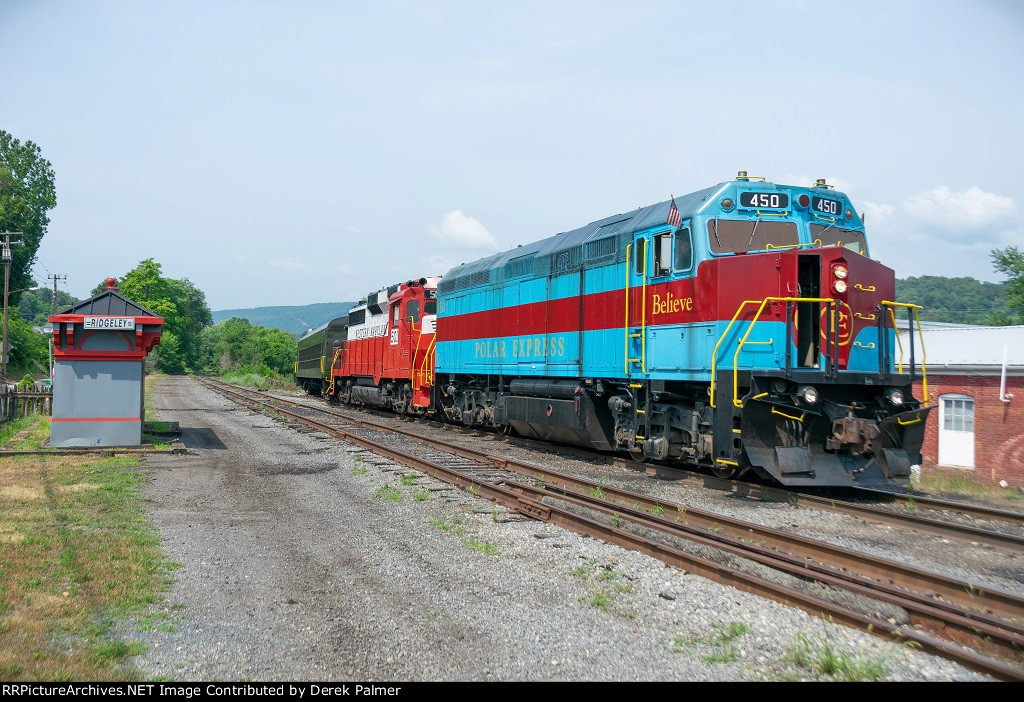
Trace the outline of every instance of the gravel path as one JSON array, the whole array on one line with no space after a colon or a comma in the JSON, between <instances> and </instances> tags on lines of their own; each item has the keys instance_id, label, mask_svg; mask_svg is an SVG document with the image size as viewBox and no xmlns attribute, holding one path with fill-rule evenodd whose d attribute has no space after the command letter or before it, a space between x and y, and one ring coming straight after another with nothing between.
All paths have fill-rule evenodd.
<instances>
[{"instance_id":1,"label":"gravel path","mask_svg":"<svg viewBox=\"0 0 1024 702\"><path fill-rule=\"evenodd\" d=\"M813 664L795 662L794 650L828 648L848 658L860 677L875 664L883 667L882 681L987 680L955 664L815 619L801 612L664 566L653 559L505 512L423 475L403 482L410 471L371 454L313 435L300 433L262 415L250 412L183 377L162 377L155 394L157 419L180 422L189 455L151 457L144 466L152 472L146 491L151 515L168 557L182 564L165 604L150 615L159 627L133 627L127 636L150 644L135 664L152 675L182 680L668 680L701 681L832 679Z\"/></svg>"}]
</instances>

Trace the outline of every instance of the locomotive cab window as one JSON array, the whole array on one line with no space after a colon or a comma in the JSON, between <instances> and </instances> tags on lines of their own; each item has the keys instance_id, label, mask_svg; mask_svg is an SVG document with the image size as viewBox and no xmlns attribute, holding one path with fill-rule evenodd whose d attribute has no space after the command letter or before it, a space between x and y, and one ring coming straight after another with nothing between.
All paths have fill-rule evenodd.
<instances>
[{"instance_id":1,"label":"locomotive cab window","mask_svg":"<svg viewBox=\"0 0 1024 702\"><path fill-rule=\"evenodd\" d=\"M693 258L692 243L690 229L688 227L675 231L674 270L678 272L689 270L693 264Z\"/></svg>"},{"instance_id":2,"label":"locomotive cab window","mask_svg":"<svg viewBox=\"0 0 1024 702\"><path fill-rule=\"evenodd\" d=\"M426 299L424 303L424 315L435 315L436 313L437 303L436 299Z\"/></svg>"},{"instance_id":3,"label":"locomotive cab window","mask_svg":"<svg viewBox=\"0 0 1024 702\"><path fill-rule=\"evenodd\" d=\"M672 255L672 234L670 233L659 234L654 237L654 276L662 276L666 275L671 271Z\"/></svg>"},{"instance_id":4,"label":"locomotive cab window","mask_svg":"<svg viewBox=\"0 0 1024 702\"><path fill-rule=\"evenodd\" d=\"M763 219L749 220L736 220L714 219L708 222L708 234L711 251L716 254L765 251L770 244L774 248L797 246L800 243L796 223L788 221L771 221Z\"/></svg>"},{"instance_id":5,"label":"locomotive cab window","mask_svg":"<svg viewBox=\"0 0 1024 702\"><path fill-rule=\"evenodd\" d=\"M396 328L399 323L401 318L400 313L400 307L401 307L400 303L396 303L393 307L393 324Z\"/></svg>"},{"instance_id":6,"label":"locomotive cab window","mask_svg":"<svg viewBox=\"0 0 1024 702\"><path fill-rule=\"evenodd\" d=\"M821 241L821 246L829 246L840 245L848 249L861 254L867 256L867 249L864 232L815 224L810 224L812 242Z\"/></svg>"},{"instance_id":7,"label":"locomotive cab window","mask_svg":"<svg viewBox=\"0 0 1024 702\"><path fill-rule=\"evenodd\" d=\"M412 300L408 303L407 310L407 316L413 324L418 323L420 316L420 304L418 300Z\"/></svg>"},{"instance_id":8,"label":"locomotive cab window","mask_svg":"<svg viewBox=\"0 0 1024 702\"><path fill-rule=\"evenodd\" d=\"M644 275L646 268L646 239L637 239L635 246L635 271L636 275Z\"/></svg>"}]
</instances>

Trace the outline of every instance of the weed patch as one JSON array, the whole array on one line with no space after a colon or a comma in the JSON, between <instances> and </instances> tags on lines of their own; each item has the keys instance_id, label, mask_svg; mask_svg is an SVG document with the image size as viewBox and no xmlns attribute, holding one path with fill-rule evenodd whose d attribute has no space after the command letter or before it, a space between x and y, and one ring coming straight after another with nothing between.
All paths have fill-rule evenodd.
<instances>
[{"instance_id":1,"label":"weed patch","mask_svg":"<svg viewBox=\"0 0 1024 702\"><path fill-rule=\"evenodd\" d=\"M169 585L175 564L162 559L158 548L159 539L143 512L141 488L144 480L137 458L103 458L64 455L12 457L0 464L0 535L0 587L0 678L7 680L132 680L140 675L128 667L129 659L143 650L143 644L121 641L116 635L119 622L143 615ZM48 426L40 421L27 438L48 435Z\"/></svg>"}]
</instances>

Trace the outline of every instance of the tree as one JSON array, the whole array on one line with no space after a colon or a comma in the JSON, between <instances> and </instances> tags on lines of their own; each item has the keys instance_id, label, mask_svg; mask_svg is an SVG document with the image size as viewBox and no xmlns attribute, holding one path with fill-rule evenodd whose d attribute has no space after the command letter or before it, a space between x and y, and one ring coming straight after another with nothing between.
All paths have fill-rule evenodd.
<instances>
[{"instance_id":1,"label":"tree","mask_svg":"<svg viewBox=\"0 0 1024 702\"><path fill-rule=\"evenodd\" d=\"M204 293L197 288L187 279L176 280L162 277L160 264L150 258L143 261L121 278L118 287L121 294L164 318L164 331L162 340L156 351L160 368L166 372L175 373L200 369L204 366L201 349L201 331L212 323L212 314L206 302ZM99 284L93 291L94 295L105 288L105 284Z\"/></svg>"},{"instance_id":2,"label":"tree","mask_svg":"<svg viewBox=\"0 0 1024 702\"><path fill-rule=\"evenodd\" d=\"M217 371L247 369L265 375L273 373L288 375L293 371L296 354L296 342L286 331L251 324L246 318L233 317L203 331L203 355L206 360L208 370Z\"/></svg>"},{"instance_id":3,"label":"tree","mask_svg":"<svg viewBox=\"0 0 1024 702\"><path fill-rule=\"evenodd\" d=\"M1006 283L1006 306L1011 315L1015 313L1019 319L1024 320L1024 252L1012 244L1004 249L994 249L991 253L995 270L1009 277Z\"/></svg>"},{"instance_id":4,"label":"tree","mask_svg":"<svg viewBox=\"0 0 1024 702\"><path fill-rule=\"evenodd\" d=\"M53 311L53 291L45 286L34 290L29 290L22 293L18 306L18 311L21 317L35 326L42 326L46 324ZM63 310L81 301L64 291L57 291L56 299L58 312Z\"/></svg>"},{"instance_id":5,"label":"tree","mask_svg":"<svg viewBox=\"0 0 1024 702\"><path fill-rule=\"evenodd\" d=\"M48 212L56 206L56 196L53 171L50 162L42 157L40 148L31 141L21 142L5 131L0 130L0 231L20 232L16 239L22 241L22 246L12 246L13 258L10 273L10 288L14 290L31 287L33 283L30 272L40 244L49 223ZM17 294L11 296L10 303L15 305L18 298Z\"/></svg>"}]
</instances>

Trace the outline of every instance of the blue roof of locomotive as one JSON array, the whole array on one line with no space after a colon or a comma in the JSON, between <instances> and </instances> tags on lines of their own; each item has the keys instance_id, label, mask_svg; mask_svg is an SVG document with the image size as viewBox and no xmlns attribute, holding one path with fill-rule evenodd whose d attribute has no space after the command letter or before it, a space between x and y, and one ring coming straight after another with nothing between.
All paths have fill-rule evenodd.
<instances>
[{"instance_id":1,"label":"blue roof of locomotive","mask_svg":"<svg viewBox=\"0 0 1024 702\"><path fill-rule=\"evenodd\" d=\"M510 261L531 257L537 258L579 246L589 240L615 234L629 234L666 223L671 205L671 199L624 213L616 214L595 221L573 230L560 233L542 240L455 267L444 276L438 288L441 292L466 285L456 285L456 281L464 281L469 278L468 285L482 284L488 282L487 274L492 270L503 266ZM733 181L729 181L682 196L675 200L681 219L685 220L699 210L713 195ZM607 232L597 235L601 228L607 228Z\"/></svg>"}]
</instances>

